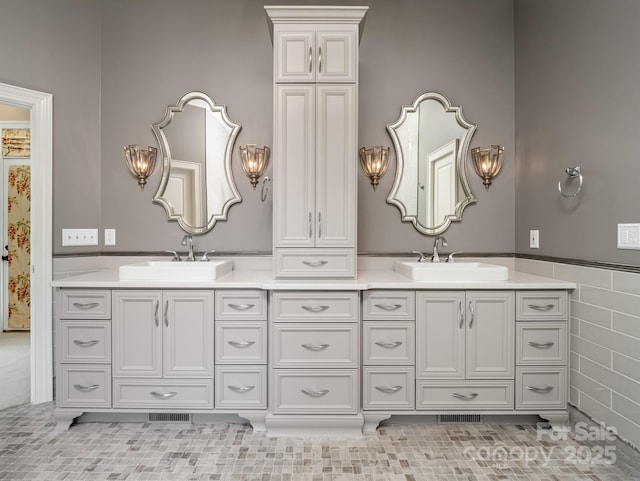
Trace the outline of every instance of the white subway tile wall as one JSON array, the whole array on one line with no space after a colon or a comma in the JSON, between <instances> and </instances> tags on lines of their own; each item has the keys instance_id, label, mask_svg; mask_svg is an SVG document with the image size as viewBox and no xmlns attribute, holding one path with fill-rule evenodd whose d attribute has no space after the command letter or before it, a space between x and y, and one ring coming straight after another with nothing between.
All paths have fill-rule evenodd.
<instances>
[{"instance_id":1,"label":"white subway tile wall","mask_svg":"<svg viewBox=\"0 0 640 481\"><path fill-rule=\"evenodd\" d=\"M571 294L570 383L570 403L596 420L616 428L621 438L635 446L640 447L640 274L527 259L516 259L516 270L539 275L544 275L577 283L577 289Z\"/></svg>"}]
</instances>

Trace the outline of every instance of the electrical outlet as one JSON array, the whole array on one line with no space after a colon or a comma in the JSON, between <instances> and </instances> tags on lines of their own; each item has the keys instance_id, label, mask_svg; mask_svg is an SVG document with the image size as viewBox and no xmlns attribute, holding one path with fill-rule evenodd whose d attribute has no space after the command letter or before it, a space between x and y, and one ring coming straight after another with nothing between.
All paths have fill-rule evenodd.
<instances>
[{"instance_id":1,"label":"electrical outlet","mask_svg":"<svg viewBox=\"0 0 640 481\"><path fill-rule=\"evenodd\" d=\"M89 246L98 245L98 229L62 229L62 246Z\"/></svg>"},{"instance_id":2,"label":"electrical outlet","mask_svg":"<svg viewBox=\"0 0 640 481\"><path fill-rule=\"evenodd\" d=\"M107 246L112 246L116 245L116 230L114 229L104 229L104 245Z\"/></svg>"},{"instance_id":3,"label":"electrical outlet","mask_svg":"<svg viewBox=\"0 0 640 481\"><path fill-rule=\"evenodd\" d=\"M535 248L535 249L539 248L539 230L530 230L530 234L529 239L530 239L530 243L529 247L531 248Z\"/></svg>"}]
</instances>

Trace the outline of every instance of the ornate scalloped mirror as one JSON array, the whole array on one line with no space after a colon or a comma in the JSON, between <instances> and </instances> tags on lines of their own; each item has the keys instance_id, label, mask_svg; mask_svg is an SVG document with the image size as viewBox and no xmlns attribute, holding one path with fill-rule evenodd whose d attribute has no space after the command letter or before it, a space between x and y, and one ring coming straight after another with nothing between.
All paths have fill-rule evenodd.
<instances>
[{"instance_id":1,"label":"ornate scalloped mirror","mask_svg":"<svg viewBox=\"0 0 640 481\"><path fill-rule=\"evenodd\" d=\"M468 183L466 163L470 141L477 127L464 119L461 107L454 107L445 96L434 92L429 92L419 96L411 106L403 106L398 121L386 126L395 147L397 164L395 180L386 201L398 207L403 222L412 222L418 231L427 235L436 235L446 231L452 221L460 221L465 207L476 201Z\"/></svg>"},{"instance_id":2,"label":"ornate scalloped mirror","mask_svg":"<svg viewBox=\"0 0 640 481\"><path fill-rule=\"evenodd\" d=\"M216 105L213 99L201 92L189 92L180 98L176 105L167 106L164 118L158 123L151 126L160 146L163 160L162 179L153 201L162 205L165 209L169 220L175 220L185 232L192 234L202 234L211 230L217 222L227 220L228 209L234 204L242 200L233 179L231 165L233 147L241 126L232 122L228 117L225 105Z\"/></svg>"}]
</instances>

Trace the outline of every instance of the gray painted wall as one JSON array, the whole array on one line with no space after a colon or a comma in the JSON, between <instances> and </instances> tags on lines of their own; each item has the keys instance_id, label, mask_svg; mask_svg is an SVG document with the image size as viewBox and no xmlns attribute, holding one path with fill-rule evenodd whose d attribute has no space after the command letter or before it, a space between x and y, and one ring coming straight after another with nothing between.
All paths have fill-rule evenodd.
<instances>
[{"instance_id":1,"label":"gray painted wall","mask_svg":"<svg viewBox=\"0 0 640 481\"><path fill-rule=\"evenodd\" d=\"M636 265L640 265L640 250L616 250L616 224L640 222L640 196L638 186L640 179L640 53L640 30L636 27L640 14L640 2L633 0L515 0L516 114L516 153L517 163L516 188L516 252ZM584 186L581 194L571 199L563 199L557 191L557 182L566 177L563 169L578 165L583 168ZM540 229L540 249L529 249L528 234L530 229Z\"/></svg>"},{"instance_id":2,"label":"gray painted wall","mask_svg":"<svg viewBox=\"0 0 640 481\"><path fill-rule=\"evenodd\" d=\"M234 153L234 170L243 201L231 208L229 222L217 224L213 232L196 238L196 248L246 252L271 250L271 197L263 204L240 170L237 146L249 143L272 145L272 47L262 2L254 0L81 0L3 0L0 21L0 62L4 66L0 81L50 92L54 95L54 253L69 253L95 249L60 247L62 227L117 228L117 246L100 250L139 251L178 248L182 234L176 223L167 223L163 208L150 202L160 177L157 172L142 193L124 167L122 146L132 143L157 145L149 126L163 117L165 105L174 103L188 90L202 90L227 107L230 118L242 125ZM398 118L401 106L411 104L419 94L431 90L446 94L455 105L463 105L466 118L479 126L471 146L504 143L508 152L514 152L513 0L456 0L288 1L284 4L369 4L360 53L360 146L392 143L384 127ZM455 225L446 233L451 247L456 250L497 252L514 251L514 164L511 156L506 166L490 191L486 193L474 174L471 183L479 202L466 210L463 223ZM401 220L398 210L384 201L391 186L395 161L393 157L390 171L375 194L364 176L359 181L359 251L402 252L429 248L431 242ZM18 43L21 32L34 31Z\"/></svg>"},{"instance_id":3,"label":"gray painted wall","mask_svg":"<svg viewBox=\"0 0 640 481\"><path fill-rule=\"evenodd\" d=\"M53 196L54 252L65 252L61 248L61 228L66 227L90 227L99 225L101 216L100 139L100 3L95 0L0 0L0 82L53 94ZM37 228L33 227L32 235L38 235Z\"/></svg>"}]
</instances>

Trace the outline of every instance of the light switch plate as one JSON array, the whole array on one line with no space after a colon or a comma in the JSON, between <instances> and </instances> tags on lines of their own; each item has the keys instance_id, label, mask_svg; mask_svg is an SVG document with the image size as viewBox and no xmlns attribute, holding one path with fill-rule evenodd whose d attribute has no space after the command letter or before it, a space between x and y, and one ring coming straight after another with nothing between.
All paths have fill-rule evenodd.
<instances>
[{"instance_id":1,"label":"light switch plate","mask_svg":"<svg viewBox=\"0 0 640 481\"><path fill-rule=\"evenodd\" d=\"M62 246L89 246L98 245L98 229L62 229Z\"/></svg>"},{"instance_id":2,"label":"light switch plate","mask_svg":"<svg viewBox=\"0 0 640 481\"><path fill-rule=\"evenodd\" d=\"M640 224L618 224L617 237L617 249L640 249Z\"/></svg>"},{"instance_id":3,"label":"light switch plate","mask_svg":"<svg viewBox=\"0 0 640 481\"><path fill-rule=\"evenodd\" d=\"M530 230L530 237L529 235L530 243L530 248L539 248L539 230Z\"/></svg>"},{"instance_id":4,"label":"light switch plate","mask_svg":"<svg viewBox=\"0 0 640 481\"><path fill-rule=\"evenodd\" d=\"M112 246L116 245L116 229L104 229L104 245L107 246Z\"/></svg>"}]
</instances>

